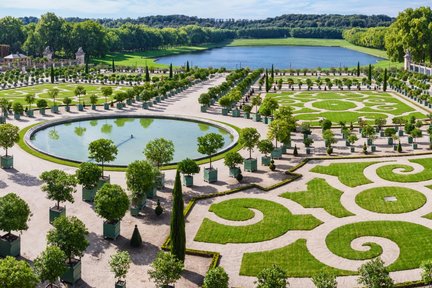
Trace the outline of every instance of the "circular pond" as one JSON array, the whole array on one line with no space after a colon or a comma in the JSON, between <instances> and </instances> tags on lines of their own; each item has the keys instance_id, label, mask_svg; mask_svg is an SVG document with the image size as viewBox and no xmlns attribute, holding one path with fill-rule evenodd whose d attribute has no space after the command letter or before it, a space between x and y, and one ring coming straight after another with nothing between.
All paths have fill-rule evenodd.
<instances>
[{"instance_id":1,"label":"circular pond","mask_svg":"<svg viewBox=\"0 0 432 288\"><path fill-rule=\"evenodd\" d=\"M178 117L142 117L138 116L130 117L106 117L71 119L49 122L31 129L26 134L26 143L37 151L62 159L78 162L90 161L88 157L88 146L92 141L103 138L112 140L118 148L118 154L116 160L107 164L117 166L125 166L136 160L145 160L143 151L148 142L157 138L163 138L173 141L175 148L173 163L178 162L186 158L197 159L207 157L197 151L197 137L210 133L217 133L223 136L226 144L218 153L226 150L234 146L238 138L236 131L228 126L200 119L194 119Z\"/></svg>"}]
</instances>

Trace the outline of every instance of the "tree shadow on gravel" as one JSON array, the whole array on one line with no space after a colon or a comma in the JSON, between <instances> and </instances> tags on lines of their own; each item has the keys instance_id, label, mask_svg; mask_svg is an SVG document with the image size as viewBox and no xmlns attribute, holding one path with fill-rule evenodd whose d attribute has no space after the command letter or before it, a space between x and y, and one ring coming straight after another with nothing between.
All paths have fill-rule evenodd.
<instances>
[{"instance_id":1,"label":"tree shadow on gravel","mask_svg":"<svg viewBox=\"0 0 432 288\"><path fill-rule=\"evenodd\" d=\"M29 174L21 173L18 170L14 169L10 169L6 171L10 174L8 178L15 183L22 186L28 186L26 187L36 186L40 186L43 182L38 178Z\"/></svg>"}]
</instances>

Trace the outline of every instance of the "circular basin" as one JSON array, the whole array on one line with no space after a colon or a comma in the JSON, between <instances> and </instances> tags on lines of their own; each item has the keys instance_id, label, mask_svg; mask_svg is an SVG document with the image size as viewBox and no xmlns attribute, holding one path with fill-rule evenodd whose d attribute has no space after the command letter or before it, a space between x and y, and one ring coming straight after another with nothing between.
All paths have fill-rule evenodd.
<instances>
[{"instance_id":1,"label":"circular basin","mask_svg":"<svg viewBox=\"0 0 432 288\"><path fill-rule=\"evenodd\" d=\"M206 155L200 154L197 150L197 138L209 133L217 133L223 136L225 144L218 154L233 147L239 138L237 132L229 126L203 119L187 118L176 116L168 116L164 117L154 116L149 117L145 116L122 116L116 117L110 116L104 117L98 116L75 119L65 119L44 123L29 130L25 137L26 143L32 148L42 153L61 159L77 162L91 161L88 157L88 146L92 141L103 138L112 140L118 148L118 154L116 160L107 164L114 166L126 166L133 161L146 159L143 152L147 142L157 138L164 138L173 142L175 149L173 164L186 158L197 159L206 158Z\"/></svg>"}]
</instances>

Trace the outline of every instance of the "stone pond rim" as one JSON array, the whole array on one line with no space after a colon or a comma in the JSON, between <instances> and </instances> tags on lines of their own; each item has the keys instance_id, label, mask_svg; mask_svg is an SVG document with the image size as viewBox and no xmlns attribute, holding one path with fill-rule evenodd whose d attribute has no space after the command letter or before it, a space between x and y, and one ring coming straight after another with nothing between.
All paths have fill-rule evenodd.
<instances>
[{"instance_id":1,"label":"stone pond rim","mask_svg":"<svg viewBox=\"0 0 432 288\"><path fill-rule=\"evenodd\" d=\"M111 119L127 118L140 119L144 118L151 119L163 119L183 121L210 125L219 129L222 129L230 135L232 139L231 143L216 153L211 156L213 158L234 148L238 144L239 138L239 133L230 125L220 122L204 118L189 116L175 115L171 114L163 115L154 114L144 115L128 115L116 114L112 115L89 115L77 117L67 117L55 120L39 123L28 129L24 136L23 143L32 150L52 158L67 162L61 164L71 166L70 164L79 164L85 161L80 161L58 156L47 152L35 146L30 139L38 132L45 129L63 124L68 124L76 122L85 121ZM109 164L104 166L107 168L127 168L127 165ZM205 156L203 157L194 158L195 161L206 160L210 157ZM173 162L165 165L166 166L176 165L179 162ZM33 154L35 157L42 158L40 156ZM49 158L44 160L52 162ZM135 159L138 160L145 160L143 159Z\"/></svg>"}]
</instances>

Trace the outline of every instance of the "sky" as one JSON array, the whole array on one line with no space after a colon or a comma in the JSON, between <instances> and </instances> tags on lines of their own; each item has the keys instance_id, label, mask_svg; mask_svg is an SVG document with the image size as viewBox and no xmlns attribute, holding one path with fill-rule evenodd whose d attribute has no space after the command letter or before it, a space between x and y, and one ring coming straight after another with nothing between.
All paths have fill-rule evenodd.
<instances>
[{"instance_id":1,"label":"sky","mask_svg":"<svg viewBox=\"0 0 432 288\"><path fill-rule=\"evenodd\" d=\"M0 0L0 17L7 16L21 17L26 16L34 16L38 17L45 12L53 12L62 17L101 18L124 18L128 17L135 18L140 16L180 14L205 18L212 18L263 19L284 14L364 14L369 15L383 14L391 16L397 16L399 12L407 8L413 8L432 5L432 0L68 0Z\"/></svg>"}]
</instances>

